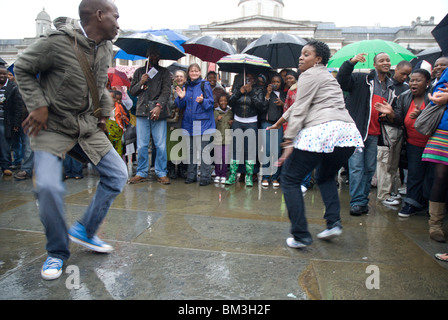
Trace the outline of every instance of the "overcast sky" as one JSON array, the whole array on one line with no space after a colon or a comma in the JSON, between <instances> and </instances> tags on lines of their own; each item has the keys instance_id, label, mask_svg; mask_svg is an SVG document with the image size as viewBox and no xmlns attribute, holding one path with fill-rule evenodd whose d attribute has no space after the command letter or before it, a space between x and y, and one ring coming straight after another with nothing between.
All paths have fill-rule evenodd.
<instances>
[{"instance_id":1,"label":"overcast sky","mask_svg":"<svg viewBox=\"0 0 448 320\"><path fill-rule=\"evenodd\" d=\"M440 22L448 12L448 0L398 0L367 0L362 1L330 0L307 1L301 0L283 0L285 5L283 19L334 22L338 27L349 26L373 26L377 24L384 26L409 26L419 15L422 20L429 20L430 16L435 16L435 23ZM238 6L239 0L115 0L120 16L119 23L121 28L137 30L170 28L175 29L186 29L190 25L199 25L239 18L240 14ZM2 11L2 16L0 24L0 39L19 39L35 36L35 20L38 13L44 8L52 20L60 16L66 16L78 18L78 7L81 0L0 0L0 7Z\"/></svg>"}]
</instances>

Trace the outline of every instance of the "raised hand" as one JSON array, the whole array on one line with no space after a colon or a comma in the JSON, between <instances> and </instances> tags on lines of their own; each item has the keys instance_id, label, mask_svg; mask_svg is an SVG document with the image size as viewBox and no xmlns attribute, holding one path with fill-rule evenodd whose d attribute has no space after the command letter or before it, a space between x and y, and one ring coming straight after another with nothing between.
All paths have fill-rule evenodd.
<instances>
[{"instance_id":1,"label":"raised hand","mask_svg":"<svg viewBox=\"0 0 448 320\"><path fill-rule=\"evenodd\" d=\"M176 87L176 92L179 98L182 99L185 97L186 93L185 89L184 88Z\"/></svg>"}]
</instances>

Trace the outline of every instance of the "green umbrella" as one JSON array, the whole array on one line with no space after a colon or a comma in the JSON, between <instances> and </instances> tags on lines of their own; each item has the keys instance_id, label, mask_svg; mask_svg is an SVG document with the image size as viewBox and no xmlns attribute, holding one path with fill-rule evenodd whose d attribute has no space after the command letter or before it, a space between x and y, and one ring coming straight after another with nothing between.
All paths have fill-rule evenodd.
<instances>
[{"instance_id":1,"label":"green umbrella","mask_svg":"<svg viewBox=\"0 0 448 320\"><path fill-rule=\"evenodd\" d=\"M391 41L377 40L365 40L350 44L344 47L334 54L327 66L329 68L339 68L346 61L352 58L359 53L366 53L366 62L362 63L358 62L355 67L357 69L374 69L373 60L376 54L384 52L390 55L391 65L393 66L397 65L400 61L405 60L409 61L416 57L409 51L400 45Z\"/></svg>"}]
</instances>

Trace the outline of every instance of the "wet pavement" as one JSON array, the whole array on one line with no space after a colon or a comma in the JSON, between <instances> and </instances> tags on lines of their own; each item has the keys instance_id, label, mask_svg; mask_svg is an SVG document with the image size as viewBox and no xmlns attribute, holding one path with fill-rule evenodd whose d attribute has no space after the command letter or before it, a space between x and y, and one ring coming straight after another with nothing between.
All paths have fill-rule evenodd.
<instances>
[{"instance_id":1,"label":"wet pavement","mask_svg":"<svg viewBox=\"0 0 448 320\"><path fill-rule=\"evenodd\" d=\"M247 189L243 182L232 186L185 184L183 180L173 180L169 186L152 181L126 186L122 194L118 196L99 232L99 236L114 246L115 250L112 254L97 254L71 243L72 254L65 266L61 278L47 282L40 277L40 269L46 257L44 232L39 217L31 180L17 181L10 177L1 177L0 182L0 299L14 299L39 300L43 299L80 300L88 299L161 300L310 300L406 299L427 300L448 299L448 264L434 260L434 253L448 251L448 245L429 240L427 218L424 213L403 219L398 217L397 210L387 208L375 200L376 189L372 190L369 214L358 217L349 216L349 198L347 185L340 183L343 229L342 236L331 241L318 240L315 235L324 229L323 204L317 187L308 190L304 196L310 230L314 237L314 244L302 250L288 248L284 242L289 235L289 221L281 189L263 188L259 184ZM67 223L71 224L82 215L95 191L99 176L86 169L84 180L66 180L66 199Z\"/></svg>"}]
</instances>

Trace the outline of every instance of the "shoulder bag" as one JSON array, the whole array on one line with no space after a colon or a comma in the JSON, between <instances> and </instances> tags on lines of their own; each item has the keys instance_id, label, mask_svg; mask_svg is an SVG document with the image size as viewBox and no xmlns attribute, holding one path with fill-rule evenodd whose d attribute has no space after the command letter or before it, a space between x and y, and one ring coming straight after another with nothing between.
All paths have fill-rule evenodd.
<instances>
[{"instance_id":1,"label":"shoulder bag","mask_svg":"<svg viewBox=\"0 0 448 320\"><path fill-rule=\"evenodd\" d=\"M439 125L443 115L446 109L446 105L441 106L430 103L429 105L424 108L417 118L414 125L415 129L421 134L430 136L434 133Z\"/></svg>"},{"instance_id":2,"label":"shoulder bag","mask_svg":"<svg viewBox=\"0 0 448 320\"><path fill-rule=\"evenodd\" d=\"M86 56L77 45L76 31L75 30L74 39L69 38L72 42L73 47L82 70L86 79L94 107L94 116L98 118L101 116L100 108L100 104L98 90L96 83L95 77L90 67Z\"/></svg>"}]
</instances>

